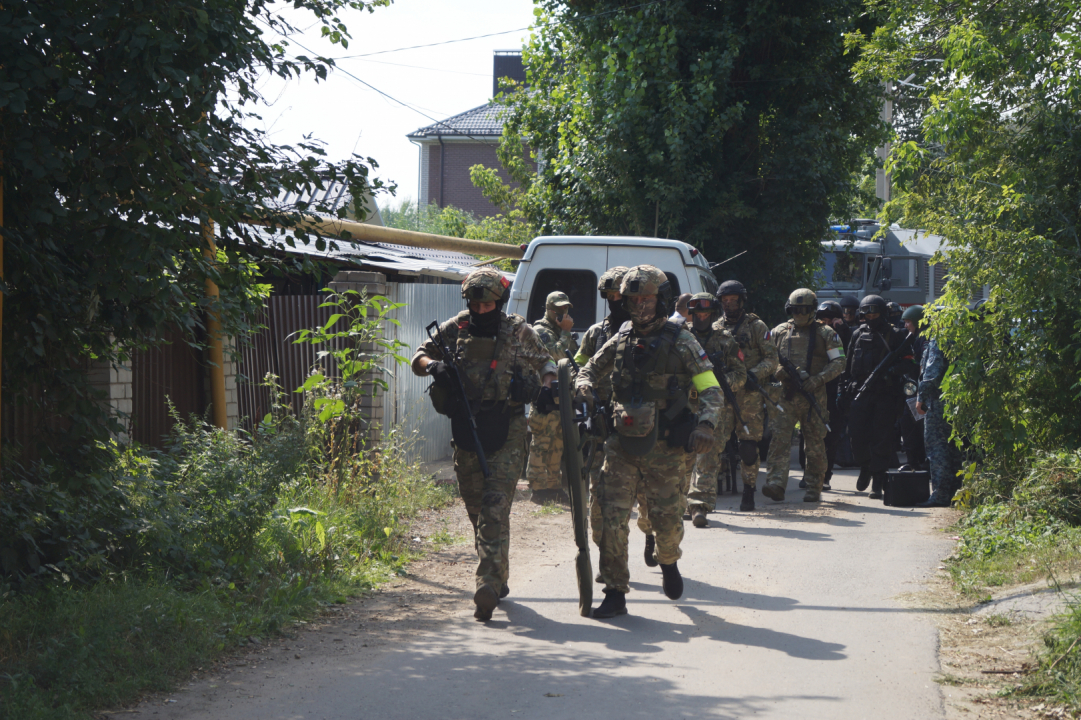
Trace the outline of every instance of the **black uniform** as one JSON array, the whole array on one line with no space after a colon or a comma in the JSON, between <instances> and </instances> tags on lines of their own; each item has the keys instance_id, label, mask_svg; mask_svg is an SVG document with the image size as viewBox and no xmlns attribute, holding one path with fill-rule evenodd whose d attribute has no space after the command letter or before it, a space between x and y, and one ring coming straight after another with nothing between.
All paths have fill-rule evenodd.
<instances>
[{"instance_id":1,"label":"black uniform","mask_svg":"<svg viewBox=\"0 0 1081 720\"><path fill-rule=\"evenodd\" d=\"M848 379L846 366L846 372L826 384L828 414L831 421L831 429L827 434L825 440L827 460L827 467L825 477L825 483L830 482L838 448L845 430L847 413L843 411L838 400L839 390ZM842 342L842 346L847 348L853 331L843 322L834 328Z\"/></svg>"},{"instance_id":2,"label":"black uniform","mask_svg":"<svg viewBox=\"0 0 1081 720\"><path fill-rule=\"evenodd\" d=\"M910 357L894 365L891 371L879 378L849 409L848 425L854 459L860 466L861 479L871 476L873 492L881 492L889 466L894 458L897 437L895 426L903 406L903 397L899 377L912 369L912 361ZM846 371L848 379L848 397L852 398L882 360L892 351L902 344L907 333L892 326L881 316L873 327L865 322L853 333L848 345Z\"/></svg>"}]
</instances>

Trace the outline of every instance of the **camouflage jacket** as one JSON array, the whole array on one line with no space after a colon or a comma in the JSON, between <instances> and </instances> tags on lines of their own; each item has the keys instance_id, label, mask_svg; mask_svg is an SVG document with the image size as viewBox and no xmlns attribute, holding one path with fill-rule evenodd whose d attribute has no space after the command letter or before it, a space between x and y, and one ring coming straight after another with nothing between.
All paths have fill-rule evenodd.
<instances>
[{"instance_id":1,"label":"camouflage jacket","mask_svg":"<svg viewBox=\"0 0 1081 720\"><path fill-rule=\"evenodd\" d=\"M618 332L618 328L613 328L608 318L592 326L584 333L581 344L575 359L579 366L584 366L600 347ZM594 388L600 397L602 402L607 403L611 396L612 390L611 375L599 379Z\"/></svg>"},{"instance_id":2,"label":"camouflage jacket","mask_svg":"<svg viewBox=\"0 0 1081 720\"><path fill-rule=\"evenodd\" d=\"M519 315L503 315L497 337L474 337L469 332L469 311L465 310L440 325L440 329L448 346L457 356L465 375L464 382L471 399L480 398L485 406L508 399L508 404L522 406L518 403L509 403L508 395L511 380L516 370L536 387L540 386L542 378L547 374L556 372L556 368L547 349L529 324ZM410 366L416 375L423 376L427 373L419 367L419 359L423 356L436 360L443 360L442 352L429 340L416 350ZM497 356L493 357L500 337L503 341Z\"/></svg>"},{"instance_id":3,"label":"camouflage jacket","mask_svg":"<svg viewBox=\"0 0 1081 720\"><path fill-rule=\"evenodd\" d=\"M723 315L714 326L719 324L736 340L743 355L743 360L748 373L753 373L759 382L766 382L778 369L777 348L771 341L771 332L764 322L753 313L744 313L739 321L731 322Z\"/></svg>"},{"instance_id":4,"label":"camouflage jacket","mask_svg":"<svg viewBox=\"0 0 1081 720\"><path fill-rule=\"evenodd\" d=\"M565 351L569 350L573 357L577 352L579 346L571 333L563 330L554 323L546 318L542 318L532 326L538 337L548 350L554 362L558 363L562 359L566 357Z\"/></svg>"},{"instance_id":5,"label":"camouflage jacket","mask_svg":"<svg viewBox=\"0 0 1081 720\"><path fill-rule=\"evenodd\" d=\"M744 385L746 381L747 371L741 356L741 351L735 339L722 328L713 327L708 334L695 332L693 328L689 322L687 328L706 352L716 374L722 374L733 392L739 391Z\"/></svg>"},{"instance_id":6,"label":"camouflage jacket","mask_svg":"<svg viewBox=\"0 0 1081 720\"><path fill-rule=\"evenodd\" d=\"M790 321L773 328L772 339L779 355L786 357L799 369L808 373L808 377L820 376L822 386L838 376L845 370L845 360L844 349L839 336L834 330L818 321L814 321L809 326L799 327ZM787 374L782 368L776 373L789 389ZM808 347L812 333L816 339L808 364Z\"/></svg>"},{"instance_id":7,"label":"camouflage jacket","mask_svg":"<svg viewBox=\"0 0 1081 720\"><path fill-rule=\"evenodd\" d=\"M650 387L661 391L668 385L668 377L674 375L687 378L688 391L700 383L699 376L709 374L709 386L698 394L698 412L700 421L708 421L716 428L723 403L723 398L713 375L713 366L707 354L692 334L685 329L681 329L667 357L665 372L650 377L648 381ZM593 355L580 372L575 387L587 389L594 388L605 378L610 385L616 368L617 351L620 340L620 332L612 337ZM664 331L664 325L641 338L636 335L630 322L622 326L631 330L626 342L627 348L635 345L639 339L651 340ZM658 407L663 410L667 405L667 401L661 400Z\"/></svg>"}]
</instances>

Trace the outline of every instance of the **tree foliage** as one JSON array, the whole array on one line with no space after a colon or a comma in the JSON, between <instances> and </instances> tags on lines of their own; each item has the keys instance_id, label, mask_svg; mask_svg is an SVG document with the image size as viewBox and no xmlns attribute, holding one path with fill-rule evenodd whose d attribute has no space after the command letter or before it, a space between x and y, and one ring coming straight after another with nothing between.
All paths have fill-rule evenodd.
<instances>
[{"instance_id":1,"label":"tree foliage","mask_svg":"<svg viewBox=\"0 0 1081 720\"><path fill-rule=\"evenodd\" d=\"M696 245L715 261L748 249L750 253L724 267L723 275L738 277L751 288L760 309L777 310L792 287L810 282L832 208L851 198L863 160L882 133L878 92L857 88L849 75L857 54L844 54L842 32L869 32L875 24L858 0L750 1L681 0L630 5L620 0L540 1L538 7L539 30L524 52L529 88L503 97L509 105L500 159L524 187L523 210L542 232L565 234L624 234L678 238ZM521 148L529 148L537 162L536 173Z\"/></svg>"},{"instance_id":2,"label":"tree foliage","mask_svg":"<svg viewBox=\"0 0 1081 720\"><path fill-rule=\"evenodd\" d=\"M910 105L910 130L892 152L890 166L901 196L886 207L887 215L907 227L919 227L948 238L949 279L942 310L932 314L932 330L945 344L954 364L945 391L957 430L1003 468L1015 467L1034 450L1077 448L1080 436L1081 324L1077 311L1081 257L1078 222L1081 205L1081 27L1078 2L1031 3L1020 0L951 3L925 0L912 3L880 5L890 16L871 38L850 38L863 54L857 74L870 82L915 76L917 98ZM970 299L986 285L991 297L980 315L968 311Z\"/></svg>"},{"instance_id":3,"label":"tree foliage","mask_svg":"<svg viewBox=\"0 0 1081 720\"><path fill-rule=\"evenodd\" d=\"M44 415L62 419L49 437L70 448L94 447L87 439L104 433L100 408L85 378L89 361L124 362L134 348L157 342L167 325L181 325L197 343L207 310L218 312L228 333L243 332L249 312L259 303L256 271L244 258L257 241L244 221L287 192L313 191L333 179L347 184L354 199L381 186L369 173L375 162L356 157L342 163L326 163L320 143L310 140L295 146L274 146L263 132L247 127L261 99L257 87L265 77L291 78L307 73L324 79L333 64L324 58L292 55L288 41L268 42L267 35L286 37L294 31L278 6L265 0L15 0L0 4L0 148L5 182L3 376L5 402L15 394L40 400ZM328 39L347 46L349 35L338 14L384 4L389 0L293 0L293 17L312 15ZM205 258L204 226L214 221L221 253ZM203 291L208 277L220 285L221 298L211 307ZM296 223L292 211L320 211L315 205L273 215L284 228Z\"/></svg>"}]
</instances>

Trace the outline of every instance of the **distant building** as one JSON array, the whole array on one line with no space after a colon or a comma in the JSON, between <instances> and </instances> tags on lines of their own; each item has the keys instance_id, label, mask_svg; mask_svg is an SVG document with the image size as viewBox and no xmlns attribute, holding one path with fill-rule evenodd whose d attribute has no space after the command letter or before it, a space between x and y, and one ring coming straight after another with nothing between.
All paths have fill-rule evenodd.
<instances>
[{"instance_id":1,"label":"distant building","mask_svg":"<svg viewBox=\"0 0 1081 720\"><path fill-rule=\"evenodd\" d=\"M510 177L499 163L496 154L502 132L504 106L497 104L485 104L415 131L406 136L420 148L418 201L421 206L434 204L442 208L450 205L473 213L479 216L495 216L500 210L492 205L470 181L469 168L478 164L498 169L503 180L509 183ZM498 93L500 78L510 78L523 84L526 78L521 53L517 51L496 51L493 61L493 97Z\"/></svg>"}]
</instances>

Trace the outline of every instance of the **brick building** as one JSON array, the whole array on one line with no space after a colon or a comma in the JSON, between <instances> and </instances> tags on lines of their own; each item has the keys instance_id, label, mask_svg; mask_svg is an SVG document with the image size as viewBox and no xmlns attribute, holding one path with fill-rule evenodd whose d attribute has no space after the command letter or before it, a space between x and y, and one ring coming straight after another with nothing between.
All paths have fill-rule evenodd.
<instances>
[{"instance_id":1,"label":"brick building","mask_svg":"<svg viewBox=\"0 0 1081 720\"><path fill-rule=\"evenodd\" d=\"M406 136L420 149L418 204L422 206L434 204L440 207L453 206L483 217L496 215L500 211L486 199L470 180L469 169L476 164L497 168L504 181L510 183L510 177L499 163L496 154L502 132L504 106L493 103L477 107L415 131ZM525 83L525 74L520 51L496 51L493 61L493 96L499 93L499 79L510 78L520 83Z\"/></svg>"}]
</instances>

